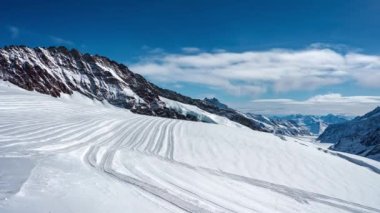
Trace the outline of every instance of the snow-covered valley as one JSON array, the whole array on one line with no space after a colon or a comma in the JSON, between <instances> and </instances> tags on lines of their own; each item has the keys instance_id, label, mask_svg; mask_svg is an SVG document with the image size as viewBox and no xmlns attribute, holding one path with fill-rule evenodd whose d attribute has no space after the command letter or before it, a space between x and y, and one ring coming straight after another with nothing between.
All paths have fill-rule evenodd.
<instances>
[{"instance_id":1,"label":"snow-covered valley","mask_svg":"<svg viewBox=\"0 0 380 213\"><path fill-rule=\"evenodd\" d=\"M284 136L285 140L272 134L251 130L240 125L222 124L212 124L157 117L138 115L104 102L94 101L76 93L58 98L23 90L10 84L0 83L0 212L197 212L380 212L380 163L375 161L357 156L331 151L303 139Z\"/></svg>"}]
</instances>

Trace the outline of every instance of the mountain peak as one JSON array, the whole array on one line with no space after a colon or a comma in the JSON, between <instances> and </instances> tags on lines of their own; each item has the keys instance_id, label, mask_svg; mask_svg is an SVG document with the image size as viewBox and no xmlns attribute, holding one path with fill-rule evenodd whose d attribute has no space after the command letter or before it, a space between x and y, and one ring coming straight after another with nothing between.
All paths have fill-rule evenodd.
<instances>
[{"instance_id":1,"label":"mountain peak","mask_svg":"<svg viewBox=\"0 0 380 213\"><path fill-rule=\"evenodd\" d=\"M53 47L41 47L31 48L24 46L12 46L0 49L0 78L27 90L32 90L57 97L63 93L70 94L78 92L84 95L101 101L105 100L114 105L132 110L138 113L152 115L160 115L168 118L170 113L162 107L163 105L157 94L153 92L153 86L143 78L139 78L126 67L107 58L88 54L81 54L77 49L69 49L63 46Z\"/></svg>"},{"instance_id":2,"label":"mountain peak","mask_svg":"<svg viewBox=\"0 0 380 213\"><path fill-rule=\"evenodd\" d=\"M377 106L375 109L369 112L362 116L356 118L357 120L361 120L366 119L377 116L380 116L380 106Z\"/></svg>"},{"instance_id":3,"label":"mountain peak","mask_svg":"<svg viewBox=\"0 0 380 213\"><path fill-rule=\"evenodd\" d=\"M212 98L207 98L207 97L203 99L203 101L220 109L228 109L228 106L225 104L221 103L218 99L214 97Z\"/></svg>"}]
</instances>

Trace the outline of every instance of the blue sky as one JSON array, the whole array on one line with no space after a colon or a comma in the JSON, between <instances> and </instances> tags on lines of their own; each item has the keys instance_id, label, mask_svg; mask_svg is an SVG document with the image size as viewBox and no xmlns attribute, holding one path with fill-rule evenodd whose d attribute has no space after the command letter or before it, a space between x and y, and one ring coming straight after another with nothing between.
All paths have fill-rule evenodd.
<instances>
[{"instance_id":1,"label":"blue sky","mask_svg":"<svg viewBox=\"0 0 380 213\"><path fill-rule=\"evenodd\" d=\"M62 45L78 49L84 52L103 55L127 65L159 85L198 98L206 96L214 96L235 107L260 113L282 113L292 110L303 113L322 113L330 112L348 114L360 114L379 104L380 83L380 2L375 0L358 1L342 0L252 1L222 0L214 1L189 0L137 1L39 1L2 0L0 7L0 45L23 44L31 46L41 46ZM356 106L352 108L336 107L342 105L341 101Z\"/></svg>"}]
</instances>

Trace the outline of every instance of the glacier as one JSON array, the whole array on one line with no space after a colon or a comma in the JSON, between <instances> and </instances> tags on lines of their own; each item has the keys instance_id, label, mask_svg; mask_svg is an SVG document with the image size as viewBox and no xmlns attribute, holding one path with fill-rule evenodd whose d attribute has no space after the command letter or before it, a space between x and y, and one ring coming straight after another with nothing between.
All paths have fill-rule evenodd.
<instances>
[{"instance_id":1,"label":"glacier","mask_svg":"<svg viewBox=\"0 0 380 213\"><path fill-rule=\"evenodd\" d=\"M239 125L229 125L214 123L205 123L135 114L126 109L116 107L105 100L90 99L75 91L72 95L63 94L58 98L31 91L27 91L5 82L0 82L0 213L15 212L168 212L380 212L380 175L376 171L380 169L380 163L366 158L329 150L322 144L309 142L300 138L284 136L285 140L270 133L255 131ZM199 113L203 111L186 108ZM179 106L172 102L173 107Z\"/></svg>"}]
</instances>

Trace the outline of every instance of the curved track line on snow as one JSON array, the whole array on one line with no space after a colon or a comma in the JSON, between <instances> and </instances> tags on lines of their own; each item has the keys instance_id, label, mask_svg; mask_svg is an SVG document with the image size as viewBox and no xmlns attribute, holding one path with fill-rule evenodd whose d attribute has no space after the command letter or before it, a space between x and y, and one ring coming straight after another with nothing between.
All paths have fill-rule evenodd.
<instances>
[{"instance_id":1,"label":"curved track line on snow","mask_svg":"<svg viewBox=\"0 0 380 213\"><path fill-rule=\"evenodd\" d=\"M263 188L282 194L295 200L301 203L316 202L343 210L356 213L357 212L369 211L372 212L380 212L380 210L378 209L359 204L328 196L321 194L310 192L303 190L289 187L282 185L260 180L258 179L250 178L233 174L222 171L218 171L200 167L195 167L191 165L183 163L178 162L174 160L167 155L163 156L158 155L154 150L152 151L146 149L139 152L142 154L147 154L162 160L189 168L196 172L203 171L209 174L231 179L237 181ZM162 134L169 134L168 140L163 140L164 136L161 134L159 138L160 147L164 146L161 143L165 141L167 143L172 143L174 127L168 128L169 124L160 124L163 129ZM172 145L166 145L166 147L170 147ZM153 142L155 140L150 140ZM130 151L134 151L134 149ZM142 174L138 174L141 176Z\"/></svg>"},{"instance_id":2,"label":"curved track line on snow","mask_svg":"<svg viewBox=\"0 0 380 213\"><path fill-rule=\"evenodd\" d=\"M369 212L373 212L380 213L379 209L367 206L353 202L347 201L341 199L303 190L269 182L249 177L242 176L218 170L211 169L202 167L196 167L189 164L171 160L165 157L149 154L142 152L138 152L141 154L160 159L169 163L174 164L185 167L194 171L198 173L203 172L216 176L230 179L236 181L241 182L258 187L267 189L277 193L282 194L297 201L301 203L307 204L310 202L315 202L319 203L343 210L350 212L356 213Z\"/></svg>"},{"instance_id":3,"label":"curved track line on snow","mask_svg":"<svg viewBox=\"0 0 380 213\"><path fill-rule=\"evenodd\" d=\"M359 204L320 194L272 183L256 179L241 176L221 171L217 171L205 168L197 167L175 161L167 154L163 156L158 155L162 147L167 147L166 153L171 152L167 150L170 150L173 144L173 133L176 122L151 122L140 129L143 136L139 138L137 135L137 130L129 139L129 146L125 146L126 150L134 151L138 150L140 145L144 143L145 139L149 141L147 147L154 147L154 150L147 148L138 151L139 153L152 156L166 161L172 163L190 168L194 171L198 172L201 171L221 177L241 182L263 188L282 194L302 203L315 202L343 210L356 213L365 211L376 212L380 212L380 210ZM117 144L115 144L111 154L107 153L106 162L103 167L104 172L112 173L112 174L120 179L124 179L133 184L142 184L141 186L146 190L160 191L156 185L152 185L116 171L112 169L112 163L114 155L118 148L116 148ZM213 202L201 197L195 193L176 185L179 190L185 191L199 199L211 204L215 207L225 208ZM148 135L156 135L159 130L160 133L157 140L148 140L151 139ZM125 168L134 174L137 171L132 168ZM174 195L165 198L172 200ZM138 176L144 176L144 174L135 174ZM232 210L224 209L222 211L230 211ZM156 131L156 133L152 133L152 131Z\"/></svg>"},{"instance_id":4,"label":"curved track line on snow","mask_svg":"<svg viewBox=\"0 0 380 213\"><path fill-rule=\"evenodd\" d=\"M318 147L317 149L320 151L322 151L325 153L332 154L330 155L336 156L348 161L357 165L365 168L378 174L380 174L380 169L376 167L361 160L350 157L344 154L338 152L332 151Z\"/></svg>"},{"instance_id":5,"label":"curved track line on snow","mask_svg":"<svg viewBox=\"0 0 380 213\"><path fill-rule=\"evenodd\" d=\"M130 135L121 138L107 149L100 163L96 164L93 157L99 149L92 145L88 150L85 155L85 162L89 164L92 167L112 177L124 182L135 186L149 193L170 203L185 211L190 212L211 212L198 206L194 205L175 196L166 190L155 186L137 179L133 177L120 173L112 169L112 164L114 156L117 150L123 143L128 136L130 136L130 141L133 142L138 139L138 133L140 129L139 127L143 128L142 132L148 131L150 124L154 123L154 119L144 119L144 122L140 122L139 124L135 124L134 128L134 132ZM137 141L136 145L139 143Z\"/></svg>"},{"instance_id":6,"label":"curved track line on snow","mask_svg":"<svg viewBox=\"0 0 380 213\"><path fill-rule=\"evenodd\" d=\"M94 110L82 111L81 105L70 108L65 107L64 102L60 103L53 101L43 104L33 103L32 97L25 96L15 97L1 95L0 100L0 110L7 111L7 116L0 116L0 154L14 155L12 148L23 149L17 150L17 154L45 156L73 151L82 154L84 163L100 174L139 188L139 193L157 197L187 212L231 212L241 209L248 211L256 211L245 202L240 208L235 208L239 203L231 207L222 202L224 198L215 199L211 196L219 198L220 194L213 194L201 185L200 190L191 189L191 181L184 179L179 180L182 176L175 173L175 169L181 170L190 169L188 174L203 178L211 178L206 183L215 181L213 187L219 184L220 189L225 189L233 185L244 186L248 188L259 187L285 196L304 204L317 203L332 207L336 209L351 212L373 212L380 213L378 209L332 197L253 178L218 170L192 165L174 160L174 146L180 142L184 126L184 121L169 119L140 116L126 113L125 118L121 113L103 109L90 108ZM126 158L126 162L122 162L123 167L117 168L114 165L122 151L127 152L127 156L133 156L137 158ZM144 167L133 166L134 161L139 160L142 155L154 158L144 163ZM252 198L249 190L230 189L233 193L245 192L241 199L247 199ZM158 172L163 172L157 165L168 166L167 176L160 176ZM41 109L34 114L28 114L28 107ZM206 145L206 149L217 154L218 148L212 150L211 145ZM354 163L360 166L368 167L365 163L359 162L354 159ZM17 103L17 101L25 99L31 103ZM49 119L45 118L45 111L50 112ZM375 167L375 172L379 174L379 170ZM157 163L150 166L150 162ZM59 111L63 114L55 114ZM154 159L160 159L162 163Z\"/></svg>"}]
</instances>

